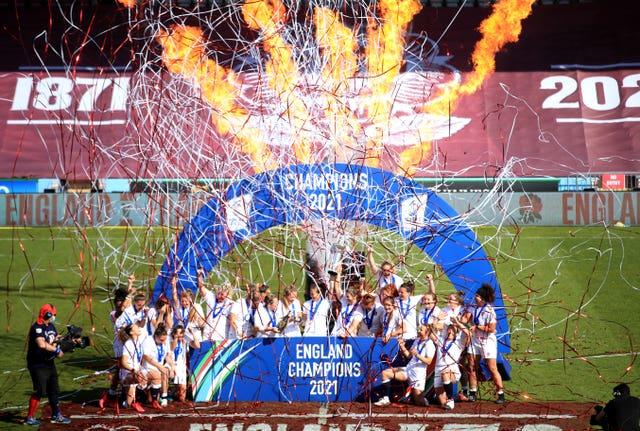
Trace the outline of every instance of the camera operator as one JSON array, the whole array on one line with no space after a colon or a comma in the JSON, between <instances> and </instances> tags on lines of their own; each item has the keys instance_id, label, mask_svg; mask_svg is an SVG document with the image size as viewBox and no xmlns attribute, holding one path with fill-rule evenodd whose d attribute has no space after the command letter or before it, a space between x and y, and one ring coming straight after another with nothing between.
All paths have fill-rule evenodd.
<instances>
[{"instance_id":1,"label":"camera operator","mask_svg":"<svg viewBox=\"0 0 640 431\"><path fill-rule=\"evenodd\" d=\"M39 426L40 422L34 417L42 395L47 395L52 412L52 423L66 424L72 421L62 416L59 409L59 385L57 371L55 366L54 359L63 357L64 353L56 343L59 337L54 324L57 309L51 304L45 304L40 309L37 320L31 327L28 336L27 365L33 384L33 393L29 400L29 406L25 425Z\"/></svg>"},{"instance_id":2,"label":"camera operator","mask_svg":"<svg viewBox=\"0 0 640 431\"><path fill-rule=\"evenodd\" d=\"M597 415L592 416L591 425L600 425L606 431L640 431L640 399L631 395L629 386L624 383L616 386L613 390L613 399L607 403L605 407L596 406Z\"/></svg>"}]
</instances>

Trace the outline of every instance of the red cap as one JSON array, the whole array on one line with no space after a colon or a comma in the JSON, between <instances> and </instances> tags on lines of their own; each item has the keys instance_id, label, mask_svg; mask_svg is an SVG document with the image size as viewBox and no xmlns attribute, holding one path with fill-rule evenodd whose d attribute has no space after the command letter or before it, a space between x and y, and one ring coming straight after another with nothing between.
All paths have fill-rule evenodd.
<instances>
[{"instance_id":1,"label":"red cap","mask_svg":"<svg viewBox=\"0 0 640 431\"><path fill-rule=\"evenodd\" d=\"M38 316L37 323L39 324L43 324L45 319L46 320L47 320L52 316L56 315L56 308L51 304L44 304L40 309Z\"/></svg>"}]
</instances>

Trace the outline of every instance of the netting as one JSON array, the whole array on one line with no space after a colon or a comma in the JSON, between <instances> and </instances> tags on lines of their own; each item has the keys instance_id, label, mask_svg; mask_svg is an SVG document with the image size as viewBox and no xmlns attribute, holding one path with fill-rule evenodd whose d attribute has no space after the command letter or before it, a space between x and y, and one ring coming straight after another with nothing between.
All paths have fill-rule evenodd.
<instances>
[{"instance_id":1,"label":"netting","mask_svg":"<svg viewBox=\"0 0 640 431\"><path fill-rule=\"evenodd\" d=\"M65 230L51 229L43 239L16 227L12 234L11 259L25 261L7 292L37 293L46 274L69 271L74 275L48 287L75 306L71 315L92 330L103 361L110 356L110 330L106 313L115 287L125 284L130 274L137 274L136 287L157 298L156 277L171 277L160 271L165 258L179 242L181 231L207 202L227 200L227 187L238 180L265 181L258 174L289 166L311 164L371 166L406 177L462 177L472 170L491 171L492 183L459 218L473 229L495 268L504 296L504 308L515 344L510 345L520 380L510 396L544 399L546 386L559 386L557 393L591 401L593 395L581 389L575 394L567 381L543 381L525 369L537 361L562 364L577 359L588 365L585 376L602 383L636 379L633 326L598 316L595 322L583 310L605 302L607 284L620 283L631 298L638 298L637 277L625 275L629 265L623 245L630 234L603 227L598 232L577 228L565 235L545 239L525 236L525 241L544 241L539 250L522 252L520 225L536 215L535 196L528 196L525 204L512 205L515 172L530 166L531 159L510 157L495 172L479 162L451 170L443 165L438 145L464 128L472 119L455 114L462 96L475 93L493 71L495 53L516 39L533 2L500 1L484 23L472 60L473 70L464 76L449 64L438 43L447 33L432 36L410 24L420 9L419 2L324 1L308 2L185 3L153 2L119 6L112 17L113 26L96 36L74 9L57 11L67 22L67 32L60 45L50 43L45 33L35 40L63 65L66 77L96 79L106 68L86 78L77 63L86 50L99 52L96 61L116 67L108 73L112 98L103 111L93 110L91 120L99 121L115 109L124 112L125 134L108 140L98 133L109 125L89 122L73 128L63 121L85 112L76 106L60 110L56 142L43 142L43 147L57 146L57 159L50 160L51 167L61 166L68 178L124 178L132 185L133 196L120 197L117 218L111 210L116 199L67 194L81 203L64 206ZM445 294L455 289L446 272L411 239L364 219L320 217L312 210L303 218L245 237L213 267L207 267L209 287L231 282L236 297L245 294L247 284L266 283L279 295L288 284L296 284L303 295L311 256L321 263L323 273L347 252L363 252L373 243L377 262L390 259L401 277L417 280L420 292L426 287L425 274L435 274L438 293ZM562 151L564 146L540 127L539 114L505 86L497 115L515 111L501 132L502 147L517 146L510 136L514 129L527 127ZM593 346L582 331L593 323L613 340L612 346ZM68 244L70 253L59 263L45 256L32 260L43 243L53 254L59 243ZM7 326L16 326L17 315L32 308L25 301L8 306ZM97 102L103 81L90 81L89 99ZM99 386L105 381L84 374L79 382ZM325 211L330 201L299 204ZM52 72L43 61L40 79L51 79ZM64 77L52 83L62 100ZM579 282L567 293L568 273ZM615 357L611 367L598 360ZM80 288L62 285L79 280ZM568 175L581 175L561 165ZM553 154L543 156L554 166ZM80 151L82 163L73 164Z\"/></svg>"}]
</instances>

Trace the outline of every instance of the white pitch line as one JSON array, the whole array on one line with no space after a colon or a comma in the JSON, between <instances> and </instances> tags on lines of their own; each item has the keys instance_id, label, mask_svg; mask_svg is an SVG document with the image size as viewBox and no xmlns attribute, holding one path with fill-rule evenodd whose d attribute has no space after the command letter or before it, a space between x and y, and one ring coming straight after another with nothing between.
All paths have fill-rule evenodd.
<instances>
[{"instance_id":1,"label":"white pitch line","mask_svg":"<svg viewBox=\"0 0 640 431\"><path fill-rule=\"evenodd\" d=\"M315 414L269 414L247 413L232 413L228 414L216 413L207 413L191 412L184 413L120 414L121 415L107 414L81 415L71 415L71 419L128 419L145 417L152 418L180 418L184 417L195 418L245 418L249 417L258 419L262 418L277 419L320 419L339 418L346 419L379 418L422 419L435 418L440 418L467 419L471 418L480 419L553 419L577 419L577 415L545 414L477 414L453 413L393 414L382 413L378 414L356 414L352 413L347 415Z\"/></svg>"},{"instance_id":2,"label":"white pitch line","mask_svg":"<svg viewBox=\"0 0 640 431\"><path fill-rule=\"evenodd\" d=\"M549 358L547 359L535 357L534 358L524 357L515 357L516 360L520 362L550 362L569 361L573 360L596 359L605 359L615 357L621 357L632 356L634 357L640 355L640 352L627 352L625 353L617 353L593 355L578 356L574 356L565 358Z\"/></svg>"}]
</instances>

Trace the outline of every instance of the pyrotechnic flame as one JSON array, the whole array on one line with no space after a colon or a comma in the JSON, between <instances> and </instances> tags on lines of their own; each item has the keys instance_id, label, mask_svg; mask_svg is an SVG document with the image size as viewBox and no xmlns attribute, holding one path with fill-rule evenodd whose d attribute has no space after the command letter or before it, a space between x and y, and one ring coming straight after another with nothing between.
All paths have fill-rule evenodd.
<instances>
[{"instance_id":1,"label":"pyrotechnic flame","mask_svg":"<svg viewBox=\"0 0 640 431\"><path fill-rule=\"evenodd\" d=\"M181 75L200 88L204 100L217 110L217 115L212 116L213 121L219 133L228 134L232 137L234 143L239 146L240 150L250 155L254 164L256 171L275 169L277 165L265 143L260 140L260 134L247 126L248 114L245 110L236 105L237 93L234 73L218 65L214 60L207 58L202 31L198 28L187 26L173 26L170 32L160 32L157 37L158 43L163 47L162 60L169 71Z\"/></svg>"},{"instance_id":2,"label":"pyrotechnic flame","mask_svg":"<svg viewBox=\"0 0 640 431\"><path fill-rule=\"evenodd\" d=\"M305 131L310 120L310 114L304 102L296 93L296 89L301 83L300 73L293 57L293 50L283 39L278 30L283 24L285 13L285 8L279 0L268 1L250 1L245 3L242 9L243 16L251 28L255 30L261 30L264 38L264 47L269 56L265 69L268 84L275 92L281 100L286 100L287 108L286 116L295 132L296 137L293 145L295 157L303 163L309 163L311 154L309 136Z\"/></svg>"},{"instance_id":3,"label":"pyrotechnic flame","mask_svg":"<svg viewBox=\"0 0 640 431\"><path fill-rule=\"evenodd\" d=\"M260 32L263 47L268 57L264 69L265 81L283 104L283 116L291 128L293 139L293 153L299 162L310 163L312 155L311 145L317 138L319 124L333 140L336 160L350 158L349 151L360 150L366 165L378 167L393 108L392 91L404 62L405 36L407 27L421 8L420 0L380 0L377 4L380 17L368 19L367 42L364 52L368 71L365 77L358 69L358 47L354 30L345 25L337 12L318 7L314 9L315 39L322 55L319 71L322 78L321 89L313 93L314 101L302 97L299 89L309 87L295 60L293 48L285 41L282 31L286 24L286 10L280 0L254 0L243 4L242 13L250 28ZM217 131L231 138L241 151L250 155L256 171L276 168L277 164L259 130L249 127L251 114L236 102L239 89L235 74L208 58L201 29L185 26L173 26L170 32L162 32L156 37L163 48L162 59L168 70L183 76L201 89L203 98L219 113L213 119ZM474 68L462 85L455 81L443 87L430 103L417 107L417 111L445 118L455 109L461 96L475 92L495 68L495 54L507 43L517 41L521 30L521 21L531 13L532 0L502 0L494 5L492 13L479 27L483 38L477 43L472 57ZM423 159L431 154L431 138L439 121L424 121L419 130L419 143L402 152L398 160L399 170L410 177ZM347 102L349 83L355 77L366 83L358 97L358 116ZM363 111L366 117L365 123L359 116ZM118 0L129 7L129 0Z\"/></svg>"},{"instance_id":4,"label":"pyrotechnic flame","mask_svg":"<svg viewBox=\"0 0 640 431\"><path fill-rule=\"evenodd\" d=\"M131 9L135 7L136 0L117 0L127 8Z\"/></svg>"},{"instance_id":5,"label":"pyrotechnic flame","mask_svg":"<svg viewBox=\"0 0 640 431\"><path fill-rule=\"evenodd\" d=\"M325 8L317 8L314 12L315 36L317 44L323 55L322 76L326 94L334 96L325 98L325 107L324 111L326 118L330 119L329 124L331 135L335 137L334 145L337 160L348 160L345 148L357 148L356 136L363 132L357 118L344 102L348 88L348 80L356 75L358 66L357 49L357 42L353 31L342 23L338 13Z\"/></svg>"},{"instance_id":6,"label":"pyrotechnic flame","mask_svg":"<svg viewBox=\"0 0 640 431\"><path fill-rule=\"evenodd\" d=\"M367 30L367 46L365 50L372 93L366 108L373 124L385 124L390 116L392 105L392 101L389 94L404 62L403 53L405 42L404 38L407 26L422 7L418 0L381 0L378 4L381 14L381 26L370 18ZM377 166L382 150L381 136L376 139L370 139L367 143L367 152L366 159L372 166Z\"/></svg>"},{"instance_id":7,"label":"pyrotechnic flame","mask_svg":"<svg viewBox=\"0 0 640 431\"><path fill-rule=\"evenodd\" d=\"M521 22L530 15L532 5L535 0L503 0L494 4L492 14L478 26L483 37L476 44L472 57L474 68L464 84L454 82L442 88L441 92L434 98L434 102L423 106L422 112L448 117L455 108L461 96L474 93L495 69L495 55L508 43L517 41L522 29ZM430 153L430 142L424 141L420 144L401 152L399 163L401 168L410 174L425 156ZM422 136L432 136L431 132L425 131Z\"/></svg>"}]
</instances>

